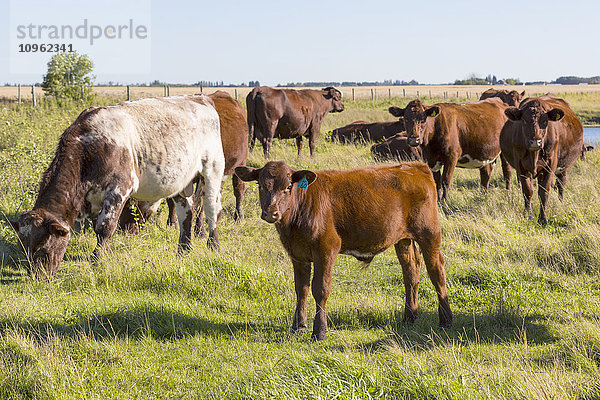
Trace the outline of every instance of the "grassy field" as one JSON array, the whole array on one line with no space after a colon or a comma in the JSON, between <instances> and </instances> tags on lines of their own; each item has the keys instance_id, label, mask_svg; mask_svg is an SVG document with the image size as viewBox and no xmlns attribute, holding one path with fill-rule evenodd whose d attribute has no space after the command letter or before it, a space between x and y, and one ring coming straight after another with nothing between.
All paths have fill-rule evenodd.
<instances>
[{"instance_id":1,"label":"grassy field","mask_svg":"<svg viewBox=\"0 0 600 400\"><path fill-rule=\"evenodd\" d=\"M111 252L98 263L89 261L96 239L90 230L74 234L57 277L50 285L26 278L17 248L16 236L7 223L0 224L0 399L246 398L301 399L437 398L600 399L600 154L597 150L571 168L563 204L553 192L549 200L549 224L543 228L522 216L523 201L517 184L510 194L503 189L499 165L495 168L490 191L481 191L477 171L457 170L447 207L440 211L450 302L456 319L451 330L437 328L437 298L423 266L420 290L420 317L412 327L401 324L404 296L401 271L393 250L381 254L365 270L353 257L340 255L334 269L333 288L328 304L330 331L324 343L311 343L310 332L299 338L288 333L295 304L291 263L279 242L274 227L260 220L256 185L248 184L244 204L246 219L241 225L233 222L234 199L229 181L224 185L224 216L220 225L222 252L210 253L201 239L194 239L191 255L176 257L178 231L165 226L165 211L137 237L117 233L111 240ZM32 206L41 172L49 165L59 136L85 106L75 104L58 108L47 102L38 108L10 105L0 111L0 212L11 219ZM306 153L297 161L294 141L275 141L272 156L300 169L348 168L373 164L368 146L338 146L321 136L314 161ZM388 100L347 102L345 112L325 117L323 132L358 119L374 120L391 119L385 110L389 104L406 104L405 98ZM263 166L261 150L250 156L249 165ZM308 315L314 315L314 303L310 301Z\"/></svg>"}]
</instances>

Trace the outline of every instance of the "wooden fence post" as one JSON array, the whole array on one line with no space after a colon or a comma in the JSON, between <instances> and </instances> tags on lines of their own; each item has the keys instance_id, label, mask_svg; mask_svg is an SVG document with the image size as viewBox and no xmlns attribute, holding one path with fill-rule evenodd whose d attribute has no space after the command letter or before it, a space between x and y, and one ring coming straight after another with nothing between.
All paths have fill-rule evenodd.
<instances>
[{"instance_id":1,"label":"wooden fence post","mask_svg":"<svg viewBox=\"0 0 600 400\"><path fill-rule=\"evenodd\" d=\"M415 92L417 93L416 96L418 99L419 97L419 91Z\"/></svg>"},{"instance_id":2,"label":"wooden fence post","mask_svg":"<svg viewBox=\"0 0 600 400\"><path fill-rule=\"evenodd\" d=\"M35 92L35 87L33 84L31 88L32 94L32 101L34 109L36 107L37 107L36 97Z\"/></svg>"},{"instance_id":3,"label":"wooden fence post","mask_svg":"<svg viewBox=\"0 0 600 400\"><path fill-rule=\"evenodd\" d=\"M429 98L432 99L432 93L430 89L429 92Z\"/></svg>"},{"instance_id":4,"label":"wooden fence post","mask_svg":"<svg viewBox=\"0 0 600 400\"><path fill-rule=\"evenodd\" d=\"M372 88L370 89L371 93L371 99L373 102L374 98L374 92Z\"/></svg>"},{"instance_id":5,"label":"wooden fence post","mask_svg":"<svg viewBox=\"0 0 600 400\"><path fill-rule=\"evenodd\" d=\"M131 86L127 85L127 91L126 89L127 95L127 99L129 102L131 98L130 93L130 87Z\"/></svg>"},{"instance_id":6,"label":"wooden fence post","mask_svg":"<svg viewBox=\"0 0 600 400\"><path fill-rule=\"evenodd\" d=\"M403 87L403 97L406 97L405 89Z\"/></svg>"},{"instance_id":7,"label":"wooden fence post","mask_svg":"<svg viewBox=\"0 0 600 400\"><path fill-rule=\"evenodd\" d=\"M18 104L21 104L21 86L22 85L18 84Z\"/></svg>"},{"instance_id":8,"label":"wooden fence post","mask_svg":"<svg viewBox=\"0 0 600 400\"><path fill-rule=\"evenodd\" d=\"M237 89L234 89L235 100L238 100L238 94Z\"/></svg>"},{"instance_id":9,"label":"wooden fence post","mask_svg":"<svg viewBox=\"0 0 600 400\"><path fill-rule=\"evenodd\" d=\"M459 92L457 89L457 95L456 96L458 100L459 97Z\"/></svg>"},{"instance_id":10,"label":"wooden fence post","mask_svg":"<svg viewBox=\"0 0 600 400\"><path fill-rule=\"evenodd\" d=\"M391 88L388 88L388 96L391 100Z\"/></svg>"},{"instance_id":11,"label":"wooden fence post","mask_svg":"<svg viewBox=\"0 0 600 400\"><path fill-rule=\"evenodd\" d=\"M352 88L352 101L355 101L355 88Z\"/></svg>"},{"instance_id":12,"label":"wooden fence post","mask_svg":"<svg viewBox=\"0 0 600 400\"><path fill-rule=\"evenodd\" d=\"M167 95L167 97L170 96L170 87L168 84L166 87Z\"/></svg>"}]
</instances>

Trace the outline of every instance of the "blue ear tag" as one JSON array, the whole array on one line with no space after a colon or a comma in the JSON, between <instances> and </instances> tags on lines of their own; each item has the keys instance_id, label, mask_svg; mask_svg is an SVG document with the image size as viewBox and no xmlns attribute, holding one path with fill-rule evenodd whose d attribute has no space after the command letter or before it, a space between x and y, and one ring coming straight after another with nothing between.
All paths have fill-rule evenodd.
<instances>
[{"instance_id":1,"label":"blue ear tag","mask_svg":"<svg viewBox=\"0 0 600 400\"><path fill-rule=\"evenodd\" d=\"M308 181L305 175L298 183L298 188L301 189L307 189L308 185Z\"/></svg>"}]
</instances>

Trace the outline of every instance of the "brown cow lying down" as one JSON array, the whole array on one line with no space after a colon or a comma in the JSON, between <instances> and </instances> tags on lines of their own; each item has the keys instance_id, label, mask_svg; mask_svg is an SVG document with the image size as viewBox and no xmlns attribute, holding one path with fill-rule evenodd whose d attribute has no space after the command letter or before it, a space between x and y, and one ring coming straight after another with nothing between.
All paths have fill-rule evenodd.
<instances>
[{"instance_id":1,"label":"brown cow lying down","mask_svg":"<svg viewBox=\"0 0 600 400\"><path fill-rule=\"evenodd\" d=\"M249 139L251 148L253 148L255 139L259 139L263 147L265 158L270 158L270 149L273 138L287 139L295 137L298 149L298 157L301 153L303 136L308 136L311 157L314 156L317 136L320 132L322 121L326 114L330 112L342 112L345 108L341 101L342 93L333 87L328 87L321 90L306 89L302 90L284 89L275 89L268 87L256 87L248 95L246 99L249 131Z\"/></svg>"},{"instance_id":2,"label":"brown cow lying down","mask_svg":"<svg viewBox=\"0 0 600 400\"><path fill-rule=\"evenodd\" d=\"M307 298L309 291L312 262L314 266L312 293L316 303L316 315L314 320L312 338L319 340L325 339L327 328L326 303L330 293L333 266L339 253L350 255L368 264L378 254L393 246L402 267L406 292L405 321L412 322L417 317L420 258L415 243L419 245L430 277L438 295L439 324L445 327L451 326L452 314L449 306L443 257L440 251L441 231L438 216L435 185L427 165L420 162L407 162L394 166L382 165L343 171L316 171L292 169L283 162L269 162L262 168L238 167L235 172L243 181L258 181L260 202L262 210L261 218L270 223L274 223L282 243L292 261L294 270L297 304L291 331L302 331L307 325Z\"/></svg>"},{"instance_id":3,"label":"brown cow lying down","mask_svg":"<svg viewBox=\"0 0 600 400\"><path fill-rule=\"evenodd\" d=\"M248 129L246 117L246 111L239 102L223 91L218 91L207 96L213 100L215 108L219 116L221 131L221 139L225 160L225 167L224 176L232 176L233 193L236 199L236 209L234 213L234 219L238 221L243 219L242 202L245 185L234 173L235 167L246 164L248 153ZM126 206L119 220L119 228L131 233L137 233L139 229L136 219L147 220L156 213L156 207L144 202L138 202L139 215L134 215L132 209ZM205 233L202 202L202 193L195 193L194 200L194 209L198 210L196 217L195 228L195 233L205 237ZM173 199L166 199L169 210L168 225L175 225L177 221L175 210L175 204ZM197 187L201 189L202 185Z\"/></svg>"},{"instance_id":4,"label":"brown cow lying down","mask_svg":"<svg viewBox=\"0 0 600 400\"><path fill-rule=\"evenodd\" d=\"M336 129L332 131L331 139L336 140L342 143L369 142L379 142L405 130L403 120L401 119L396 121L391 121L370 123L362 121L353 122L353 123Z\"/></svg>"},{"instance_id":5,"label":"brown cow lying down","mask_svg":"<svg viewBox=\"0 0 600 400\"><path fill-rule=\"evenodd\" d=\"M503 155L512 167L516 169L522 187L525 203L525 210L532 219L531 199L533 192L532 179L537 178L538 182L538 193L540 200L540 211L538 219L539 224L547 224L546 207L548 195L554 176L556 175L559 198L562 200L567 177L567 168L573 164L581 154L583 146L583 128L579 120L566 102L550 94L539 97L529 98L522 101L518 108L508 108L505 112L509 119L502 130L500 137L500 143Z\"/></svg>"},{"instance_id":6,"label":"brown cow lying down","mask_svg":"<svg viewBox=\"0 0 600 400\"><path fill-rule=\"evenodd\" d=\"M186 251L190 246L192 220L191 199L194 182L204 182L204 200L206 205L210 232L209 246L218 248L217 218L221 210L220 191L224 166L224 159L220 136L219 118L210 98L199 95L141 99L121 103L108 107L92 107L83 111L76 120L62 135L52 163L43 175L34 209L23 214L13 226L18 232L19 240L29 262L29 272L40 277L52 278L64 255L76 219L98 217L94 229L97 236L97 252L107 247L125 203L129 197L150 202L174 196L180 224L179 251Z\"/></svg>"},{"instance_id":7,"label":"brown cow lying down","mask_svg":"<svg viewBox=\"0 0 600 400\"><path fill-rule=\"evenodd\" d=\"M525 95L525 91L519 93L515 90L509 91L505 89L503 90L498 90L490 88L481 94L480 100L484 100L490 98L497 97L501 99L505 103L510 106L517 106L521 100Z\"/></svg>"},{"instance_id":8,"label":"brown cow lying down","mask_svg":"<svg viewBox=\"0 0 600 400\"><path fill-rule=\"evenodd\" d=\"M431 106L424 106L419 99L413 100L404 108L390 107L389 112L396 116L404 118L409 144L413 146L421 146L423 157L433 172L438 191L438 198L443 201L447 201L448 192L455 167L480 169L481 186L488 189L493 164L500 154L499 136L506 119L504 112L509 106L496 97L478 102L461 104L449 103L438 103ZM508 188L510 181L507 177L507 164L503 160L503 169Z\"/></svg>"},{"instance_id":9,"label":"brown cow lying down","mask_svg":"<svg viewBox=\"0 0 600 400\"><path fill-rule=\"evenodd\" d=\"M408 145L408 138L406 135L406 131L391 137L380 143L374 144L371 148L371 152L374 158L379 161L392 160L401 160L405 161L410 160L422 161L422 152L420 146L415 147Z\"/></svg>"}]
</instances>

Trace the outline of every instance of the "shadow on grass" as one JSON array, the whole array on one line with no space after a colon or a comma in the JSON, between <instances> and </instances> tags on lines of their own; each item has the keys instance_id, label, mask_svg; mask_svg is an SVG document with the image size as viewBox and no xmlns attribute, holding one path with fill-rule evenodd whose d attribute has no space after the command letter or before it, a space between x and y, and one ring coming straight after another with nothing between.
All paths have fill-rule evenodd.
<instances>
[{"instance_id":1,"label":"shadow on grass","mask_svg":"<svg viewBox=\"0 0 600 400\"><path fill-rule=\"evenodd\" d=\"M96 340L112 340L119 339L136 340L148 337L161 341L169 341L200 334L216 337L246 335L259 338L257 340L268 342L279 342L289 335L289 330L287 326L251 323L217 323L205 318L191 316L168 310L158 310L147 306L95 315L88 317L80 317L69 323L4 320L0 320L0 331L13 330L23 333L36 341L45 342L52 337L74 340L85 338Z\"/></svg>"},{"instance_id":2,"label":"shadow on grass","mask_svg":"<svg viewBox=\"0 0 600 400\"><path fill-rule=\"evenodd\" d=\"M489 312L477 313L454 313L452 328L446 329L439 327L437 313L431 312L422 312L414 324L407 324L402 321L403 315L402 311L396 311L394 315L380 316L376 320L365 314L353 316L352 326L347 326L347 320L334 313L329 313L330 326L337 330L354 329L363 329L367 327L378 327L390 330L390 336L357 346L363 351L372 352L380 350L389 344L391 339L402 343L411 348L424 350L439 342L466 341L491 344L522 343L525 339L528 344L543 344L555 342L556 338L552 335L546 323L547 316L539 315L532 315L522 316L510 310L494 310Z\"/></svg>"}]
</instances>

